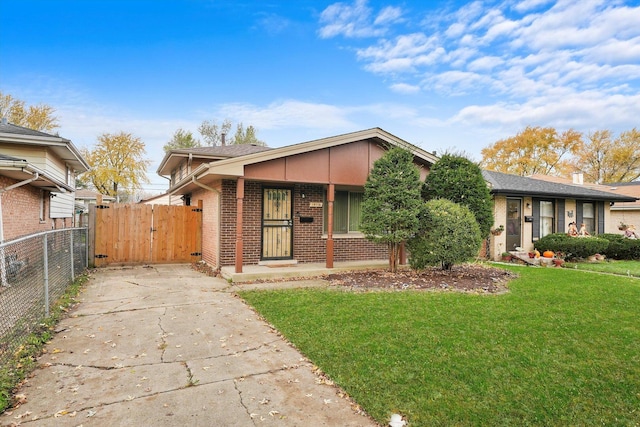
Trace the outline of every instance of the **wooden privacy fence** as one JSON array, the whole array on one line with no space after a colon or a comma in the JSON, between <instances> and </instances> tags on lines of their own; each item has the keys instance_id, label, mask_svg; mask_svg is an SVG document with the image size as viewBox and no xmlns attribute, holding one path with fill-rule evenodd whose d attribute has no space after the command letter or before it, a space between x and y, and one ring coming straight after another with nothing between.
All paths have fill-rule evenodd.
<instances>
[{"instance_id":1,"label":"wooden privacy fence","mask_svg":"<svg viewBox=\"0 0 640 427\"><path fill-rule=\"evenodd\" d=\"M202 206L178 206L135 204L98 204L91 206L89 222L90 236L90 258L96 267L114 264L168 263L195 262L201 260L202 220Z\"/></svg>"}]
</instances>

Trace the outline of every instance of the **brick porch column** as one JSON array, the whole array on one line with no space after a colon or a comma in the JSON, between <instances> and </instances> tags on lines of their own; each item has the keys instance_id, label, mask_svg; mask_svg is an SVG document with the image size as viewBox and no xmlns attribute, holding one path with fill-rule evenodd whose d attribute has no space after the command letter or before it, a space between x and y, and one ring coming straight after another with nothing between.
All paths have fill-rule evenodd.
<instances>
[{"instance_id":1,"label":"brick porch column","mask_svg":"<svg viewBox=\"0 0 640 427\"><path fill-rule=\"evenodd\" d=\"M329 184L327 194L327 210L328 214L327 223L327 231L326 254L326 268L333 268L334 247L333 234L334 210L333 211L334 204L335 184Z\"/></svg>"},{"instance_id":2,"label":"brick porch column","mask_svg":"<svg viewBox=\"0 0 640 427\"><path fill-rule=\"evenodd\" d=\"M236 209L237 213L236 224L235 271L237 273L242 273L243 269L243 210L244 188L244 178L240 176L237 180L236 193Z\"/></svg>"}]
</instances>

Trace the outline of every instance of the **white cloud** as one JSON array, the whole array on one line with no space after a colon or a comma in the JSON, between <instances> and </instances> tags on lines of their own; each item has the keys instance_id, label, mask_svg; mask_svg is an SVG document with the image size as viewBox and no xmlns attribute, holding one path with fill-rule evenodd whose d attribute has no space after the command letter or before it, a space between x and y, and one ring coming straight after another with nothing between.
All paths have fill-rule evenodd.
<instances>
[{"instance_id":1,"label":"white cloud","mask_svg":"<svg viewBox=\"0 0 640 427\"><path fill-rule=\"evenodd\" d=\"M403 13L401 8L389 6L383 9L374 20L374 25L384 25L390 23L396 23L400 21Z\"/></svg>"},{"instance_id":2,"label":"white cloud","mask_svg":"<svg viewBox=\"0 0 640 427\"><path fill-rule=\"evenodd\" d=\"M521 13L530 11L539 7L548 4L553 0L524 0L515 5L514 9Z\"/></svg>"},{"instance_id":3,"label":"white cloud","mask_svg":"<svg viewBox=\"0 0 640 427\"><path fill-rule=\"evenodd\" d=\"M620 126L630 128L629 124L637 120L640 115L640 94L609 96L605 93L596 90L584 92L532 98L521 103L509 102L504 102L487 105L471 105L464 108L450 120L452 124L479 125L500 125L510 129L516 129L527 125L542 123L548 126L554 126L562 129L571 127L582 130L588 130L601 123L607 128Z\"/></svg>"},{"instance_id":4,"label":"white cloud","mask_svg":"<svg viewBox=\"0 0 640 427\"><path fill-rule=\"evenodd\" d=\"M341 35L348 38L356 38L380 36L384 35L388 29L388 25L398 22L402 20L402 10L397 7L386 7L374 17L372 9L367 6L367 0L355 0L353 4L339 3L334 3L323 10L320 16L320 22L322 25L319 31L319 35L323 38L331 38Z\"/></svg>"},{"instance_id":5,"label":"white cloud","mask_svg":"<svg viewBox=\"0 0 640 427\"><path fill-rule=\"evenodd\" d=\"M258 129L274 129L287 127L335 129L353 125L347 118L348 110L337 106L293 100L285 100L272 103L266 106L258 106L253 104L239 103L228 104L220 106L214 116L227 117L234 121L250 123Z\"/></svg>"},{"instance_id":6,"label":"white cloud","mask_svg":"<svg viewBox=\"0 0 640 427\"><path fill-rule=\"evenodd\" d=\"M390 86L390 89L395 92L405 94L414 94L420 92L420 87L417 85L412 85L404 83L395 83Z\"/></svg>"}]
</instances>

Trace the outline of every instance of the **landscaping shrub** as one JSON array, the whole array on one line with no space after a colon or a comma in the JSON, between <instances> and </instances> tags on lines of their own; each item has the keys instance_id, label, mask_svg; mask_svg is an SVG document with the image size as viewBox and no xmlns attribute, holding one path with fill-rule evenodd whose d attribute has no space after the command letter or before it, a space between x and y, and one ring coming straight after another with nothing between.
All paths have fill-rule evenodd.
<instances>
[{"instance_id":1,"label":"landscaping shrub","mask_svg":"<svg viewBox=\"0 0 640 427\"><path fill-rule=\"evenodd\" d=\"M555 233L539 239L534 245L535 249L542 253L548 249L556 253L560 252L565 255L568 259L575 258L586 258L597 253L606 254L606 250L609 245L609 240L598 237L572 237L562 233Z\"/></svg>"},{"instance_id":2,"label":"landscaping shrub","mask_svg":"<svg viewBox=\"0 0 640 427\"><path fill-rule=\"evenodd\" d=\"M618 234L604 234L599 236L609 241L609 245L604 253L608 258L620 260L636 260L640 259L640 240L626 238L622 235Z\"/></svg>"},{"instance_id":3,"label":"landscaping shrub","mask_svg":"<svg viewBox=\"0 0 640 427\"><path fill-rule=\"evenodd\" d=\"M494 224L493 203L490 191L483 177L481 168L474 162L461 155L444 154L431 168L424 183L423 192L423 199L428 200L443 198L468 207L474 215L479 225L482 237L489 236L491 226Z\"/></svg>"},{"instance_id":4,"label":"landscaping shrub","mask_svg":"<svg viewBox=\"0 0 640 427\"><path fill-rule=\"evenodd\" d=\"M474 215L469 208L446 199L434 199L425 203L422 212L419 217L420 222L419 231L415 236L408 240L407 245L411 255L409 261L412 268L417 269L422 269L426 267L439 265L445 270L450 270L453 265L471 260L476 256L480 248L482 240L479 225Z\"/></svg>"}]
</instances>

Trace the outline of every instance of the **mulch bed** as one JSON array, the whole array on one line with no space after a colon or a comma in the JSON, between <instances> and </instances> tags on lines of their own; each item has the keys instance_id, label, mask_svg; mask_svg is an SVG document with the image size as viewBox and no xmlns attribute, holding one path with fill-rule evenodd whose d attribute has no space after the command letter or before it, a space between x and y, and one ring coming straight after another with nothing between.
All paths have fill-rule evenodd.
<instances>
[{"instance_id":1,"label":"mulch bed","mask_svg":"<svg viewBox=\"0 0 640 427\"><path fill-rule=\"evenodd\" d=\"M480 293L502 293L508 290L507 283L518 275L502 269L475 264L457 265L449 271L445 271L439 268L431 268L418 272L410 270L402 270L394 274L387 271L377 270L358 271L330 274L323 277L333 285L345 287L355 291L382 290L400 291L405 290L429 290L454 291Z\"/></svg>"}]
</instances>

